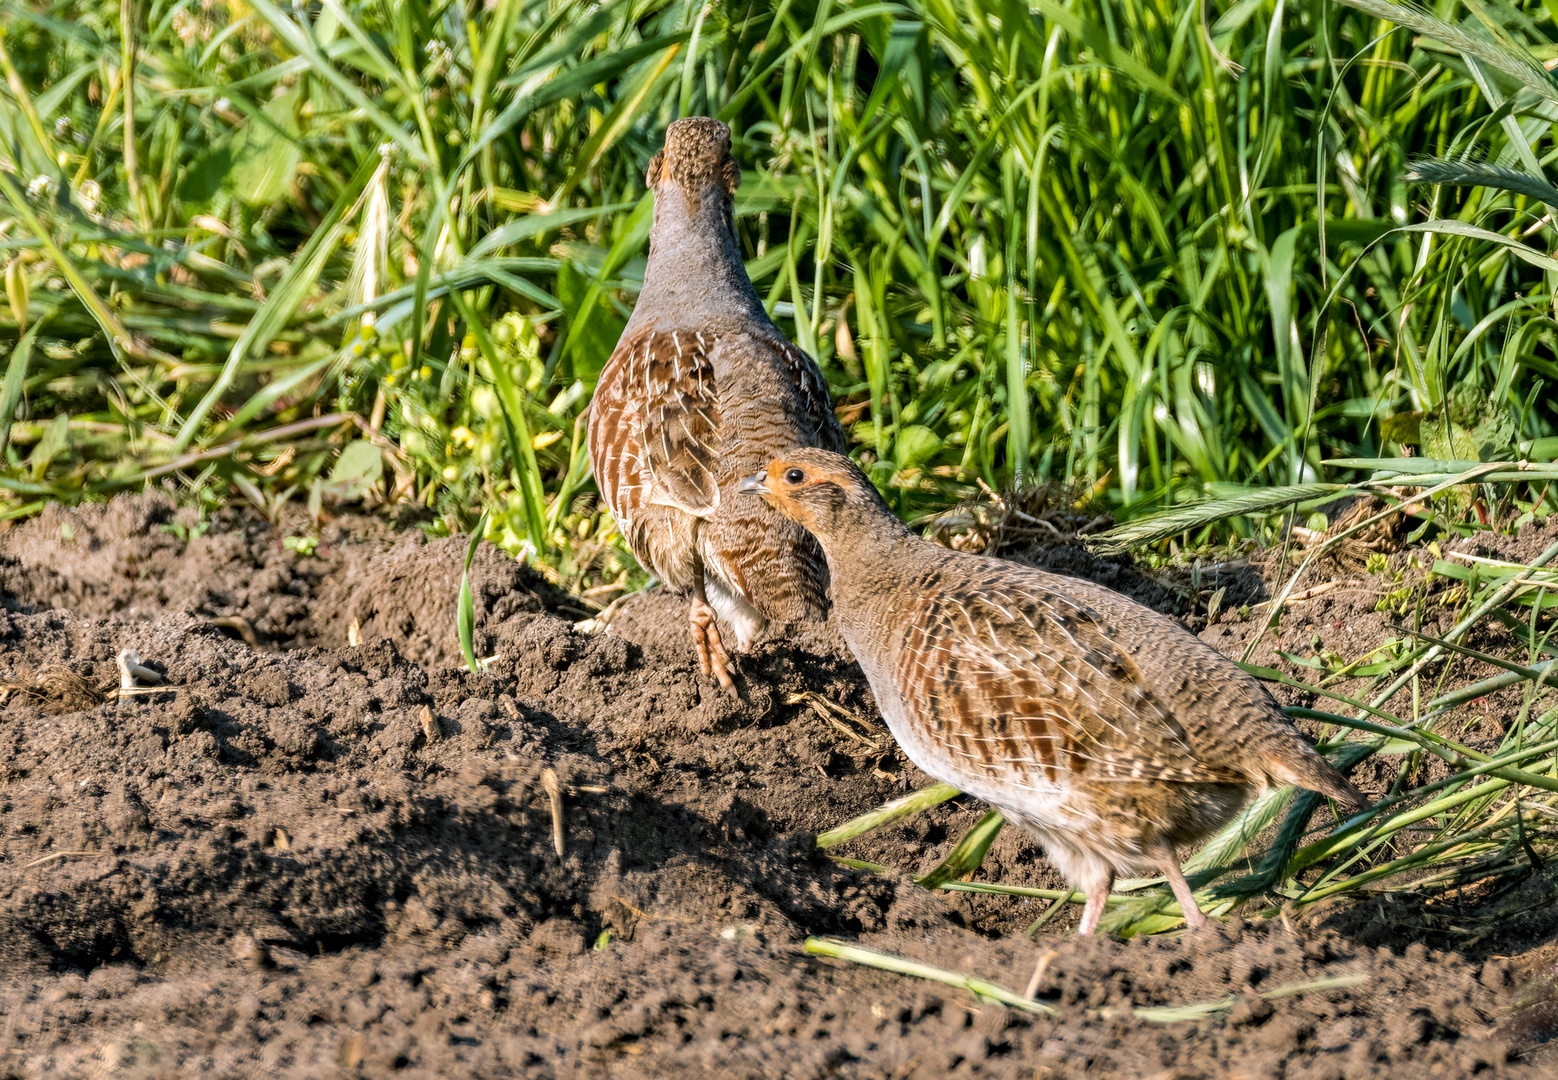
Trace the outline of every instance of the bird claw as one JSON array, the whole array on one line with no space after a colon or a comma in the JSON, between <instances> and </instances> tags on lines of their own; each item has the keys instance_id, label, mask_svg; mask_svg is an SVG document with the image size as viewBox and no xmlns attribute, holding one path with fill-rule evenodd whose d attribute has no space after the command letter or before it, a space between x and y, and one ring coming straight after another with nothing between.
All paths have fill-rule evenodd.
<instances>
[{"instance_id":1,"label":"bird claw","mask_svg":"<svg viewBox=\"0 0 1558 1080\"><path fill-rule=\"evenodd\" d=\"M732 694L736 693L732 673L734 665L723 644L713 609L708 603L694 599L689 614L691 633L702 674L715 676L721 687Z\"/></svg>"}]
</instances>

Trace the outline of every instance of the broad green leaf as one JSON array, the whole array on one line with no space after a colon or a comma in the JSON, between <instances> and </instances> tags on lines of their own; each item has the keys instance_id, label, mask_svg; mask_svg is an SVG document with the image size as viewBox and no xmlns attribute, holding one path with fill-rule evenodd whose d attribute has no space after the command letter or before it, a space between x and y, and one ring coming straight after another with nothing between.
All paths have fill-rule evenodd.
<instances>
[{"instance_id":1,"label":"broad green leaf","mask_svg":"<svg viewBox=\"0 0 1558 1080\"><path fill-rule=\"evenodd\" d=\"M230 165L226 185L250 206L267 206L289 194L302 156L295 113L300 104L302 91L296 88L268 102L260 113L250 116L229 153ZM222 165L219 154L201 167L208 170Z\"/></svg>"},{"instance_id":2,"label":"broad green leaf","mask_svg":"<svg viewBox=\"0 0 1558 1080\"><path fill-rule=\"evenodd\" d=\"M366 440L355 440L346 444L338 456L330 474L330 483L337 497L346 500L360 499L376 484L382 479L384 468L381 450Z\"/></svg>"}]
</instances>

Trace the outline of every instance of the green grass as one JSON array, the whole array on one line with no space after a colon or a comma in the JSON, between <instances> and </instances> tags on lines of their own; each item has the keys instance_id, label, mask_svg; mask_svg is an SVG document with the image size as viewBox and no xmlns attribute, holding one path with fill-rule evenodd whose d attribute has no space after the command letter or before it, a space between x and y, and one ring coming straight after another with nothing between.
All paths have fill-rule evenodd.
<instances>
[{"instance_id":1,"label":"green grass","mask_svg":"<svg viewBox=\"0 0 1558 1080\"><path fill-rule=\"evenodd\" d=\"M8 303L1 314L0 483L3 515L161 481L219 498L331 497L360 477L331 469L348 441L366 439L385 452L380 494L430 504L455 531L489 507L495 540L541 553L568 575L616 576L632 565L601 533L576 423L641 275L649 209L641 172L671 118L706 111L732 122L745 172L737 210L754 277L784 329L822 361L862 459L906 514L941 508L984 483L1080 477L1124 518L1194 498L1321 479L1326 458L1389 456L1409 440L1441 459L1552 456L1558 408L1542 388L1556 369L1542 160L1551 155L1550 80L1530 57L1551 55L1551 14L1534 3L1474 13L1440 6L1485 58L1414 33L1332 2L1237 4L1203 24L1197 5L1082 0L962 6L940 0L711 5L672 3L323 4L307 22L275 3L126 3L7 5L0 128L14 171L0 174ZM1482 186L1433 186L1402 179L1414 161L1419 174Z\"/></svg>"}]
</instances>

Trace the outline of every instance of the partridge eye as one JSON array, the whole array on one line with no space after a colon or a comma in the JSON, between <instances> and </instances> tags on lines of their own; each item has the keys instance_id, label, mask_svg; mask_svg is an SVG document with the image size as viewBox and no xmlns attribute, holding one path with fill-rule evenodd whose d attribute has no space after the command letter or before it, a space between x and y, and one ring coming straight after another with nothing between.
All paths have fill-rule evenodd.
<instances>
[{"instance_id":1,"label":"partridge eye","mask_svg":"<svg viewBox=\"0 0 1558 1080\"><path fill-rule=\"evenodd\" d=\"M784 480L791 485L798 485L805 480L805 474L800 468L791 468L784 473Z\"/></svg>"}]
</instances>

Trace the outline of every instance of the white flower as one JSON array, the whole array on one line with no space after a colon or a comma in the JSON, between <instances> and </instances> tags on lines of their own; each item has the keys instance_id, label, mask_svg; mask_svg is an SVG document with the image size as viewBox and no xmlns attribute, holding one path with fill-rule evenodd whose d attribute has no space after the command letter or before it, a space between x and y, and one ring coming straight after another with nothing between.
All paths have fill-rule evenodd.
<instances>
[{"instance_id":1,"label":"white flower","mask_svg":"<svg viewBox=\"0 0 1558 1080\"><path fill-rule=\"evenodd\" d=\"M76 191L77 198L84 212L96 221L96 214L101 195L100 185L94 180L85 180Z\"/></svg>"}]
</instances>

